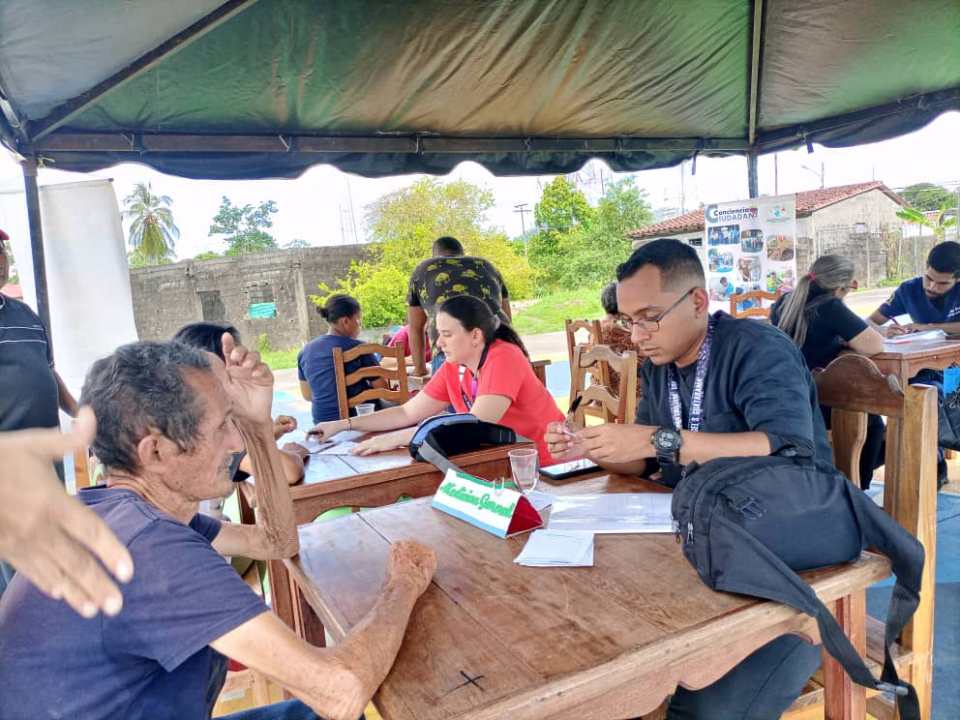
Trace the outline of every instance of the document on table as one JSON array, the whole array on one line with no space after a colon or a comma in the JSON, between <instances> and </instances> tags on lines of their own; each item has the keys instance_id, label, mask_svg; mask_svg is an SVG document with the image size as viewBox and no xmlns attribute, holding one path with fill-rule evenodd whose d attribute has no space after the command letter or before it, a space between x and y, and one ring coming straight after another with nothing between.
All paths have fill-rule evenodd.
<instances>
[{"instance_id":1,"label":"document on table","mask_svg":"<svg viewBox=\"0 0 960 720\"><path fill-rule=\"evenodd\" d=\"M527 499L537 511L539 511L551 506L555 500L555 496L541 491L534 490L526 494Z\"/></svg>"},{"instance_id":2,"label":"document on table","mask_svg":"<svg viewBox=\"0 0 960 720\"><path fill-rule=\"evenodd\" d=\"M946 333L941 329L934 329L932 330L909 333L889 338L884 339L885 346L901 346L907 344L940 341L946 339Z\"/></svg>"},{"instance_id":3,"label":"document on table","mask_svg":"<svg viewBox=\"0 0 960 720\"><path fill-rule=\"evenodd\" d=\"M522 551L513 562L528 567L591 567L594 563L594 539L592 533L578 532L562 532L547 530L535 530L530 536Z\"/></svg>"},{"instance_id":4,"label":"document on table","mask_svg":"<svg viewBox=\"0 0 960 720\"><path fill-rule=\"evenodd\" d=\"M344 455L350 454L351 450L358 444L356 441L365 434L360 431L351 431L349 430L338 433L328 440L318 440L316 435L306 435L304 440L301 442L311 454Z\"/></svg>"},{"instance_id":5,"label":"document on table","mask_svg":"<svg viewBox=\"0 0 960 720\"><path fill-rule=\"evenodd\" d=\"M559 497L554 500L547 529L562 531L580 531L596 533L673 533L671 506L672 495L668 493L608 493Z\"/></svg>"}]
</instances>

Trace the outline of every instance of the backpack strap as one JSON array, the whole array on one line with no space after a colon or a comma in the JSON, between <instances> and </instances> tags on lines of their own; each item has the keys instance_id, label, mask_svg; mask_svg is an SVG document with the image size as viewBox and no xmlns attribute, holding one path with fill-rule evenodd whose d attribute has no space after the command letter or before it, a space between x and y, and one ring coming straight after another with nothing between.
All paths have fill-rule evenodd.
<instances>
[{"instance_id":1,"label":"backpack strap","mask_svg":"<svg viewBox=\"0 0 960 720\"><path fill-rule=\"evenodd\" d=\"M711 545L716 547L715 536L718 531L732 534L737 551L737 562L725 564L715 578L714 589L764 598L785 604L809 615L816 620L824 647L841 665L854 682L866 687L896 694L901 720L920 720L918 697L912 686L900 680L889 652L889 646L898 635L903 625L916 608L916 602L911 606L909 602L910 591L902 586L898 576L885 634L885 663L881 681L875 678L830 611L802 578L764 545L743 528L717 512L712 518ZM768 578L768 583L758 584L758 578ZM765 567L767 572L758 574L757 567Z\"/></svg>"}]
</instances>

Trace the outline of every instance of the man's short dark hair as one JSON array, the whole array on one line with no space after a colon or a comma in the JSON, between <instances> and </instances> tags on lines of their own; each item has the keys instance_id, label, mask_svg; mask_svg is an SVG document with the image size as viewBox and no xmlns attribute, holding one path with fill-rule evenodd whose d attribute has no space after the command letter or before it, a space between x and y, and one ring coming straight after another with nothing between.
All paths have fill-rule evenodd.
<instances>
[{"instance_id":1,"label":"man's short dark hair","mask_svg":"<svg viewBox=\"0 0 960 720\"><path fill-rule=\"evenodd\" d=\"M636 249L626 261L617 267L617 281L621 282L631 277L644 267L650 264L660 270L662 289L685 290L692 284L703 287L705 283L703 267L695 249L686 243L674 239L660 238L647 243Z\"/></svg>"},{"instance_id":2,"label":"man's short dark hair","mask_svg":"<svg viewBox=\"0 0 960 720\"><path fill-rule=\"evenodd\" d=\"M606 314L611 315L618 315L618 308L616 296L616 282L611 282L602 289L600 298L601 304Z\"/></svg>"},{"instance_id":3,"label":"man's short dark hair","mask_svg":"<svg viewBox=\"0 0 960 720\"><path fill-rule=\"evenodd\" d=\"M156 429L186 453L195 447L205 406L183 376L186 370L210 371L211 366L204 352L179 342L154 342L142 341L121 346L111 355L96 361L86 376L80 402L91 406L97 416L97 431L92 447L97 457L109 468L133 473L140 469L136 446L152 429Z\"/></svg>"},{"instance_id":4,"label":"man's short dark hair","mask_svg":"<svg viewBox=\"0 0 960 720\"><path fill-rule=\"evenodd\" d=\"M464 255L465 252L462 244L456 238L449 236L442 236L433 242L432 251L434 256L447 256L451 257Z\"/></svg>"},{"instance_id":5,"label":"man's short dark hair","mask_svg":"<svg viewBox=\"0 0 960 720\"><path fill-rule=\"evenodd\" d=\"M950 273L956 278L960 277L960 243L952 241L945 241L934 246L930 251L927 258L926 264L937 272L946 273Z\"/></svg>"}]
</instances>

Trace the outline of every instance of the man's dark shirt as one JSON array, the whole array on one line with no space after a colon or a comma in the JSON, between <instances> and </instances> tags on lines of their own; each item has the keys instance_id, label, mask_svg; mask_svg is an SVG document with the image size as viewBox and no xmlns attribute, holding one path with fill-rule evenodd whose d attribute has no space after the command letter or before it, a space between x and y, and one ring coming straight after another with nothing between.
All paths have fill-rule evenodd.
<instances>
[{"instance_id":1,"label":"man's dark shirt","mask_svg":"<svg viewBox=\"0 0 960 720\"><path fill-rule=\"evenodd\" d=\"M43 595L31 582L18 573L0 600L0 720L52 720L56 719L111 720L204 720L209 717L207 698L211 673L219 658L209 644L268 609L211 545L222 526L217 520L198 514L186 526L128 490L99 487L80 490L79 499L102 518L133 557L135 573L130 583L122 586L124 606L118 616L84 619L66 604Z\"/></svg>"},{"instance_id":2,"label":"man's dark shirt","mask_svg":"<svg viewBox=\"0 0 960 720\"><path fill-rule=\"evenodd\" d=\"M798 349L789 337L771 325L751 319L735 319L722 311L713 315L716 320L704 391L702 432L719 433L765 432L769 438L771 452L789 456L811 457L832 464L832 454L817 401L815 385ZM669 399L667 366L655 366L648 359L640 370L644 393L637 408L636 423L673 428ZM696 362L678 371L678 382L684 428L689 425L689 410L695 375Z\"/></svg>"},{"instance_id":3,"label":"man's dark shirt","mask_svg":"<svg viewBox=\"0 0 960 720\"><path fill-rule=\"evenodd\" d=\"M55 427L59 426L58 407L58 387L52 368L52 357L46 332L38 316L26 304L0 294L0 432L35 427Z\"/></svg>"},{"instance_id":4,"label":"man's dark shirt","mask_svg":"<svg viewBox=\"0 0 960 720\"><path fill-rule=\"evenodd\" d=\"M859 317L839 298L833 297L814 307L807 305L807 332L801 352L809 369L824 368L837 357L849 341L867 329L867 324ZM770 323L775 326L778 324L783 304L790 293L779 299L772 307L770 313Z\"/></svg>"},{"instance_id":5,"label":"man's dark shirt","mask_svg":"<svg viewBox=\"0 0 960 720\"><path fill-rule=\"evenodd\" d=\"M449 298L460 295L469 295L486 301L494 313L501 315L501 301L510 295L500 272L486 259L468 256L456 257L434 257L421 262L414 270L410 278L407 299L408 306L422 308L428 317L428 331L431 344L436 344L437 334L435 319L437 308Z\"/></svg>"}]
</instances>

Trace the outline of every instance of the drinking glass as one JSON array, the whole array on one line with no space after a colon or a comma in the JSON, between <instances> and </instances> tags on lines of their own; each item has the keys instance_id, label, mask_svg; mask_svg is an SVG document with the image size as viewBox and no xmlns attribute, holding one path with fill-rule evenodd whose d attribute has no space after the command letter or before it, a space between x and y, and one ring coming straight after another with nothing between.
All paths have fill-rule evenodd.
<instances>
[{"instance_id":1,"label":"drinking glass","mask_svg":"<svg viewBox=\"0 0 960 720\"><path fill-rule=\"evenodd\" d=\"M538 452L534 447L507 451L510 463L513 479L520 492L527 494L533 491L537 484L539 475L538 470Z\"/></svg>"},{"instance_id":2,"label":"drinking glass","mask_svg":"<svg viewBox=\"0 0 960 720\"><path fill-rule=\"evenodd\" d=\"M374 403L359 403L356 407L357 416L361 416L371 414L375 412L376 407Z\"/></svg>"}]
</instances>

